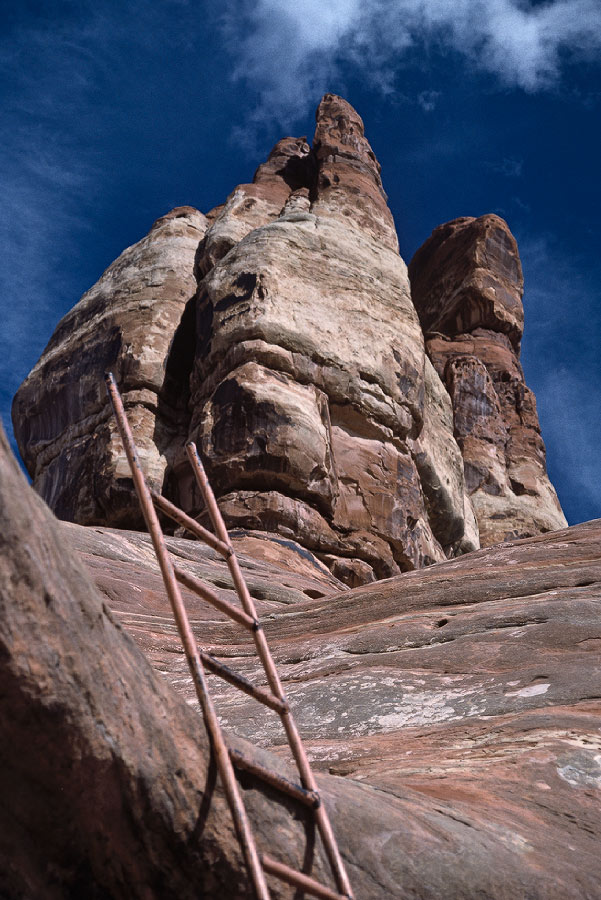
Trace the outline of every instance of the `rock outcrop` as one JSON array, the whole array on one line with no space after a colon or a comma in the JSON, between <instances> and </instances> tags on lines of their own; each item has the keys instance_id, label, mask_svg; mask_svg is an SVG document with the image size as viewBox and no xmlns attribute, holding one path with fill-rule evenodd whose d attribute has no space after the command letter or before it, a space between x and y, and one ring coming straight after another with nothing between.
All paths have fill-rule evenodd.
<instances>
[{"instance_id":1,"label":"rock outcrop","mask_svg":"<svg viewBox=\"0 0 601 900\"><path fill-rule=\"evenodd\" d=\"M350 586L428 564L479 546L474 516L464 488L462 457L452 434L452 407L427 355L376 160L357 112L336 95L326 95L320 103L312 148L303 137L282 139L257 171L252 184L241 185L207 217L186 208L160 220L147 238L121 256L59 326L42 358L16 396L14 411L16 436L37 489L60 517L81 523L139 527L139 515L115 451L114 430L102 392L102 369L114 368L142 451L142 463L153 486L195 515L203 512L190 477L183 448L187 438L198 442L228 525L291 538L317 555ZM193 300L193 275L200 281Z\"/></svg>"},{"instance_id":2,"label":"rock outcrop","mask_svg":"<svg viewBox=\"0 0 601 900\"><path fill-rule=\"evenodd\" d=\"M601 873L598 849L601 825L597 796L601 785L599 729L601 670L595 661L601 644L597 608L601 599L601 521L501 546L353 590L339 592L333 577L306 551L277 542L284 556L268 565L241 557L284 683L315 767L356 895L364 900L422 900L531 897L535 900L581 900L596 897ZM161 898L201 896L237 900L248 896L247 882L199 717L157 568L146 534L58 523L26 484L0 436L0 672L3 689L0 695L0 893L9 900L25 897ZM323 859L305 822L274 802L256 782L244 782L244 796L260 847L325 879ZM211 689L231 739L257 758L290 775L275 723L253 704L212 678ZM201 644L249 676L257 677L256 666L237 630L195 601L192 619ZM210 580L225 597L233 597L223 562L201 544L168 537L180 564ZM290 898L293 892L273 882L273 898ZM153 671L117 622L131 635L158 672ZM252 749L245 739L253 734L266 749ZM85 563L98 586L92 586L75 554Z\"/></svg>"},{"instance_id":3,"label":"rock outcrop","mask_svg":"<svg viewBox=\"0 0 601 900\"><path fill-rule=\"evenodd\" d=\"M289 605L274 602L279 574L271 568L271 593L258 600L268 638L314 766L326 773L343 775L347 783L376 790L368 825L362 822L357 843L351 838L352 824L341 824L345 853L351 844L359 867L374 848L370 833L375 821L384 822L393 808L405 811L403 828L382 845L377 864L378 887L356 895L407 898L466 900L529 897L546 900L595 898L601 871L597 847L601 832L598 793L601 788L599 717L601 710L601 668L596 662L601 642L597 608L601 600L601 520L545 535L506 544L339 594L321 581L321 599L288 593ZM166 624L162 584L157 564L147 564L147 536L68 526L69 543L76 548L125 629L131 633L155 665L190 703L196 702L183 659ZM216 703L226 727L286 758L278 726L230 688L215 680ZM261 673L239 631L206 612L197 625L198 636L217 656L255 680ZM204 573L230 601L234 596L222 563L196 544L169 538L170 547L193 572ZM135 583L143 588L136 596L130 588ZM253 589L261 597L257 579Z\"/></svg>"},{"instance_id":4,"label":"rock outcrop","mask_svg":"<svg viewBox=\"0 0 601 900\"><path fill-rule=\"evenodd\" d=\"M493 214L477 218L460 218L439 227L416 253L409 267L413 300L425 333L427 352L452 398L455 436L463 453L466 485L476 514L482 546L555 530L567 524L546 472L545 453L533 394L525 384L518 356L523 329L523 276L516 242L504 221Z\"/></svg>"},{"instance_id":5,"label":"rock outcrop","mask_svg":"<svg viewBox=\"0 0 601 900\"><path fill-rule=\"evenodd\" d=\"M16 396L13 413L18 444L37 489L59 517L82 524L140 528L141 521L104 392L102 373L109 368L116 373L151 485L193 515L203 517L203 507L190 474L183 445L192 438L198 445L228 526L300 543L350 587L388 577L499 541L562 527L566 523L548 478L533 394L525 387L518 357L523 324L521 268L514 239L497 216L459 220L437 229L411 262L413 299L376 160L357 112L341 98L327 93L319 105L312 147L304 138L283 138L256 172L252 183L240 185L206 216L186 206L160 218L146 238L124 252L59 325L44 354Z\"/></svg>"},{"instance_id":6,"label":"rock outcrop","mask_svg":"<svg viewBox=\"0 0 601 900\"><path fill-rule=\"evenodd\" d=\"M128 470L108 403L102 375L110 367L116 374L133 427L148 478L160 491L169 462L173 437L180 434L182 412L187 417L188 370L194 351L193 308L196 280L193 273L195 254L209 222L204 215L189 207L181 207L156 221L147 237L124 251L72 310L60 321L44 353L17 393L13 406L13 426L20 451L37 491L59 517L84 524L105 523L137 527L142 521L132 496Z\"/></svg>"}]
</instances>

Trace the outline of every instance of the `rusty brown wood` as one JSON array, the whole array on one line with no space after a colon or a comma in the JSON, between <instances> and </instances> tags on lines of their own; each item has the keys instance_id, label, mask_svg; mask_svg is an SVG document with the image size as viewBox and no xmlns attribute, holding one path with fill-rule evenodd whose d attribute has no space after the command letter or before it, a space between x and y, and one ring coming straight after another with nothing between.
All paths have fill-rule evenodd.
<instances>
[{"instance_id":1,"label":"rusty brown wood","mask_svg":"<svg viewBox=\"0 0 601 900\"><path fill-rule=\"evenodd\" d=\"M317 809L321 801L318 793L304 789L282 776L245 757L242 753L236 750L230 749L230 756L235 768L249 772L267 783L312 809Z\"/></svg>"},{"instance_id":2,"label":"rusty brown wood","mask_svg":"<svg viewBox=\"0 0 601 900\"><path fill-rule=\"evenodd\" d=\"M270 894L229 755L207 687L204 670L169 556L160 525L140 464L136 448L116 382L111 372L106 374L106 384L140 504L152 541L195 687L238 838L258 900L269 900Z\"/></svg>"},{"instance_id":3,"label":"rusty brown wood","mask_svg":"<svg viewBox=\"0 0 601 900\"><path fill-rule=\"evenodd\" d=\"M177 580L205 600L215 608L228 616L250 631L255 630L258 626L256 619L252 618L233 604L219 597L216 592L211 589L199 579L192 575L186 572L178 566L174 566L173 569Z\"/></svg>"},{"instance_id":4,"label":"rusty brown wood","mask_svg":"<svg viewBox=\"0 0 601 900\"><path fill-rule=\"evenodd\" d=\"M267 689L255 685L243 676L221 663L209 654L204 652L200 651L200 656L204 666L213 673L255 699L277 712L281 714L285 711L286 704L281 700L277 698Z\"/></svg>"},{"instance_id":5,"label":"rusty brown wood","mask_svg":"<svg viewBox=\"0 0 601 900\"><path fill-rule=\"evenodd\" d=\"M168 500L152 490L150 492L154 505L160 509L163 513L186 529L219 553L226 559L233 551L229 544L225 544L217 538L213 533L206 529Z\"/></svg>"},{"instance_id":6,"label":"rusty brown wood","mask_svg":"<svg viewBox=\"0 0 601 900\"><path fill-rule=\"evenodd\" d=\"M306 893L325 900L350 900L350 895L346 894L342 894L323 885L312 878L282 863L275 860L267 855L261 854L261 860L265 871L275 876L281 880L291 885L299 888Z\"/></svg>"},{"instance_id":7,"label":"rusty brown wood","mask_svg":"<svg viewBox=\"0 0 601 900\"><path fill-rule=\"evenodd\" d=\"M320 793L295 722L291 712L263 630L260 626L253 633L256 649L265 670L268 682L273 693L286 703L286 711L280 715L287 736L288 742L297 765L303 787L309 791ZM339 890L344 897L353 898L352 890L325 807L322 803L315 811L315 820ZM229 538L226 527L194 442L190 441L186 446L187 454L217 537L223 542L229 545ZM256 620L257 616L254 603L241 572L236 555L232 553L226 561L236 589L246 613Z\"/></svg>"}]
</instances>

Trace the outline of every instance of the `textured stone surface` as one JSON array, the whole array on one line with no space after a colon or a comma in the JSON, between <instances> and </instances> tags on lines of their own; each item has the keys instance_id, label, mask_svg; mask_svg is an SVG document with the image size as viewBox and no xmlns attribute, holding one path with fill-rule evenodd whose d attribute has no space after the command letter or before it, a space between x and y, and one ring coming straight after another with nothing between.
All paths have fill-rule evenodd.
<instances>
[{"instance_id":1,"label":"textured stone surface","mask_svg":"<svg viewBox=\"0 0 601 900\"><path fill-rule=\"evenodd\" d=\"M597 849L601 828L598 799L601 782L599 721L601 688L599 605L601 601L601 520L551 534L506 544L340 594L316 577L311 584L325 596L310 600L297 589L286 594L286 606L277 600L277 569L271 568L270 598L258 599L268 638L314 764L323 772L344 775L349 787L360 783L367 806L352 808L358 820L337 825L359 868L376 855L368 886L355 884L358 896L481 898L595 898L601 871ZM194 704L192 689L166 612L157 565L145 557L146 536L65 526L119 620L181 694ZM222 722L243 738L258 734L259 743L286 758L277 724L216 679L211 680ZM262 674L239 631L194 607L198 638L227 663L258 681ZM196 544L169 538L170 546L191 570L207 576L229 599L221 564ZM296 573L288 572L287 585L297 584ZM252 590L257 597L260 564ZM383 839L383 827L391 828L389 839Z\"/></svg>"},{"instance_id":2,"label":"textured stone surface","mask_svg":"<svg viewBox=\"0 0 601 900\"><path fill-rule=\"evenodd\" d=\"M427 351L452 400L455 436L463 453L466 487L476 514L482 546L554 530L567 524L546 473L545 454L533 393L527 388L519 361L519 345L523 329L522 272L516 243L505 222L492 214L478 219L462 218L438 227L415 255L409 267L413 299L425 332Z\"/></svg>"},{"instance_id":3,"label":"textured stone surface","mask_svg":"<svg viewBox=\"0 0 601 900\"><path fill-rule=\"evenodd\" d=\"M187 411L189 358L194 351L193 312L189 304L197 286L192 270L198 246L208 223L201 213L189 207L181 207L156 221L146 238L124 251L73 309L60 322L42 356L17 393L13 406L13 422L17 442L36 489L60 518L81 522L138 525L141 520L128 486L122 481L128 474L108 404L103 376L107 368L115 371L136 436L145 473L157 489L161 490L174 436L181 431L180 416Z\"/></svg>"},{"instance_id":4,"label":"textured stone surface","mask_svg":"<svg viewBox=\"0 0 601 900\"><path fill-rule=\"evenodd\" d=\"M61 518L83 523L137 527L141 525L108 413L101 376L107 367L115 370L141 451L143 464L153 486L194 514L202 514L183 448L188 437L197 441L229 524L290 537L316 553L350 585L392 575L480 546L465 492L459 447L453 439L450 406L435 371L427 364L420 325L410 298L406 266L398 254L398 242L376 160L357 112L341 98L327 93L318 107L312 148L303 137L280 140L249 184L239 185L222 205L206 216L184 207L159 220L146 239L125 252L60 324L46 352L16 396L14 412L16 436L37 489Z\"/></svg>"},{"instance_id":5,"label":"textured stone surface","mask_svg":"<svg viewBox=\"0 0 601 900\"><path fill-rule=\"evenodd\" d=\"M305 138L283 138L276 144L266 162L259 166L251 184L238 185L219 209L200 248L197 261L197 276L202 277L250 231L277 218L293 191L303 187L307 181L308 156L310 149Z\"/></svg>"},{"instance_id":6,"label":"textured stone surface","mask_svg":"<svg viewBox=\"0 0 601 900\"><path fill-rule=\"evenodd\" d=\"M504 546L339 594L332 578L307 553L260 536L240 536L235 540L270 543L278 563L243 563L256 596L265 587L269 595L258 599L265 627L318 776L357 898L481 900L596 898L601 875L599 793L601 782L599 723L601 687L599 604L601 600L601 525L600 521ZM0 672L2 680L0 699L0 892L5 898L128 897L162 900L173 897L241 898L250 896L228 816L194 709L194 698L146 535L57 523L27 485L0 435ZM324 862L308 825L249 781L244 782L245 801L261 847L324 878ZM210 678L220 715L238 746L290 776L273 719ZM191 613L200 642L243 672L257 676L255 664L237 630L195 605ZM196 543L170 537L168 543L180 563L206 576L228 597L222 563ZM163 676L154 673L114 620L121 621ZM243 736L252 732L268 748L251 751ZM293 892L272 882L273 898L292 898ZM94 589L73 552L84 560L99 587ZM301 584L323 595L310 600ZM172 694L168 680L188 704Z\"/></svg>"},{"instance_id":7,"label":"textured stone surface","mask_svg":"<svg viewBox=\"0 0 601 900\"><path fill-rule=\"evenodd\" d=\"M460 454L453 438L450 406L435 371L426 365L423 338L409 294L406 267L401 259L377 164L358 115L342 98L327 94L319 105L313 149L294 160L294 175L307 178L304 189L296 182L278 217L250 230L217 262L211 257L198 293L198 345L192 375L190 437L199 444L228 524L290 535L318 554L351 585L444 559L445 554L478 546L476 530L465 530L465 496ZM183 507L194 513L202 512L183 453L174 468L174 494ZM265 183L272 192L274 165L266 164ZM210 247L219 218L207 233L204 246ZM282 172L281 149L271 154ZM278 176L278 203L283 195L282 178ZM300 152L298 143L283 146Z\"/></svg>"},{"instance_id":8,"label":"textured stone surface","mask_svg":"<svg viewBox=\"0 0 601 900\"><path fill-rule=\"evenodd\" d=\"M357 112L340 97L326 93L318 108L313 146L303 138L282 138L249 184L238 185L223 204L205 216L185 206L160 219L145 239L124 252L58 327L43 356L15 397L15 433L36 488L60 517L82 523L136 528L142 525L105 398L101 374L110 366L120 383L147 475L154 486L194 515L204 515L183 448L187 439L196 440L229 525L294 540L315 554L350 586L391 576L478 548L484 544L561 527L566 523L545 473L544 451L533 398L524 385L517 355L523 323L521 269L516 244L503 221L494 216L457 220L438 229L412 261L413 303L378 165ZM422 325L428 336L426 356Z\"/></svg>"}]
</instances>

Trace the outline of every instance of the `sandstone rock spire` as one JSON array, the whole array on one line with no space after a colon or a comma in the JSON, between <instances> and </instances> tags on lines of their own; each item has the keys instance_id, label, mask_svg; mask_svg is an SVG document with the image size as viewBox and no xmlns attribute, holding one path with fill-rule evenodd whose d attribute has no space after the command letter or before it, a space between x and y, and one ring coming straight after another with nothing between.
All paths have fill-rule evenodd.
<instances>
[{"instance_id":1,"label":"sandstone rock spire","mask_svg":"<svg viewBox=\"0 0 601 900\"><path fill-rule=\"evenodd\" d=\"M291 194L276 218L251 230L216 264L203 264L197 299L197 348L192 375L189 436L199 444L229 525L292 537L327 561L335 574L353 584L436 561L455 550L465 533L465 507L461 458L453 438L449 399L425 357L423 339L409 293L406 268L397 251L396 235L380 180L379 167L356 112L343 99L327 94L318 108L314 147L294 169L308 179ZM185 465L175 465L173 489L184 508L201 510ZM211 247L218 220L208 230L203 247ZM417 444L427 419L429 439ZM273 177L273 167L265 168L266 176Z\"/></svg>"},{"instance_id":2,"label":"sandstone rock spire","mask_svg":"<svg viewBox=\"0 0 601 900\"><path fill-rule=\"evenodd\" d=\"M325 94L316 110L316 127L312 150L315 161L316 177L312 210L317 216L331 215L343 221L345 216L386 246L398 252L398 238L380 176L381 168L372 149L365 136L363 121L351 105L341 97L333 94Z\"/></svg>"},{"instance_id":3,"label":"sandstone rock spire","mask_svg":"<svg viewBox=\"0 0 601 900\"><path fill-rule=\"evenodd\" d=\"M567 524L546 473L545 454L533 393L527 388L519 361L519 350L523 329L523 279L517 244L506 223L496 215L459 219L438 227L415 255L409 266L413 299L425 333L428 352L453 401L455 435L462 449L467 487L476 511L482 546L562 528Z\"/></svg>"},{"instance_id":4,"label":"sandstone rock spire","mask_svg":"<svg viewBox=\"0 0 601 900\"><path fill-rule=\"evenodd\" d=\"M256 171L252 182L237 186L224 203L205 215L186 207L159 219L147 237L124 253L60 323L44 354L14 399L15 433L36 488L61 517L79 522L137 527L141 524L103 393L103 370L115 369L142 452L143 465L154 486L196 516L204 512L188 471L183 448L187 438L198 442L229 526L301 544L349 585L397 574L480 546L472 498L486 539L559 527L564 521L544 470L544 452L531 396L522 392L523 380L516 356L522 329L521 271L514 239L495 217L449 223L416 255L412 268L417 315L375 156L358 113L342 98L327 93L318 106L312 147L305 138L283 137ZM485 342L485 350L465 351L468 342ZM468 405L479 390L476 415ZM430 334L426 355L422 325Z\"/></svg>"},{"instance_id":5,"label":"sandstone rock spire","mask_svg":"<svg viewBox=\"0 0 601 900\"><path fill-rule=\"evenodd\" d=\"M142 520L132 500L127 471L104 389L103 372L110 367L116 374L137 435L141 456L148 477L160 491L170 456L173 436L181 431L180 415L187 412L187 375L182 374L191 350L187 326L191 311L188 304L196 289L193 267L198 244L209 223L203 214L191 207L179 207L157 220L146 237L125 251L108 267L99 280L59 323L41 357L16 394L13 405L13 426L20 451L37 491L59 517L85 524L142 525Z\"/></svg>"}]
</instances>

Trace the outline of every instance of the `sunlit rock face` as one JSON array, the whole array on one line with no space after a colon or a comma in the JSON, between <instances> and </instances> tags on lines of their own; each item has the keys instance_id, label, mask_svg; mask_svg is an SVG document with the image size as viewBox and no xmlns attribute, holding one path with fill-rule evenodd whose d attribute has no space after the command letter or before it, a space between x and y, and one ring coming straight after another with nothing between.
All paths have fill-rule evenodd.
<instances>
[{"instance_id":1,"label":"sunlit rock face","mask_svg":"<svg viewBox=\"0 0 601 900\"><path fill-rule=\"evenodd\" d=\"M199 251L197 266L202 277L197 294L197 346L191 378L189 437L198 443L230 527L271 531L296 540L319 555L337 576L354 585L443 559L460 548L466 532L462 460L453 436L450 400L425 356L422 332L410 296L406 267L399 255L396 234L381 183L380 170L357 113L339 97L327 94L317 110L317 127L311 151L303 140L280 142L257 174L258 183L235 190L210 228ZM174 469L171 489L183 507L197 514L202 510L182 454ZM469 549L477 545L477 533L467 538ZM217 261L216 247L226 254Z\"/></svg>"},{"instance_id":2,"label":"sunlit rock face","mask_svg":"<svg viewBox=\"0 0 601 900\"><path fill-rule=\"evenodd\" d=\"M139 528L142 524L104 390L103 373L111 368L116 374L150 483L194 515L204 515L183 450L187 439L197 442L229 527L297 542L326 564L334 576L351 587L429 564L479 547L479 528L487 542L562 526L564 520L544 471L544 452L532 396L525 390L516 355L522 330L521 271L514 240L499 218L463 219L439 229L412 262L413 300L379 169L358 113L341 98L327 93L317 109L315 139L286 137L277 143L250 183L237 186L224 203L206 215L184 206L159 219L145 239L124 252L58 326L46 350L14 400L16 437L35 486L58 516L80 523Z\"/></svg>"},{"instance_id":3,"label":"sunlit rock face","mask_svg":"<svg viewBox=\"0 0 601 900\"><path fill-rule=\"evenodd\" d=\"M518 356L523 329L523 276L516 242L504 220L489 214L478 219L462 218L438 227L416 253L409 267L413 300L423 326L428 353L453 402L455 436L463 452L466 486L476 513L482 545L534 535L564 527L566 521L546 472L545 453L533 393L526 387Z\"/></svg>"},{"instance_id":4,"label":"sunlit rock face","mask_svg":"<svg viewBox=\"0 0 601 900\"><path fill-rule=\"evenodd\" d=\"M132 499L127 466L108 404L103 375L109 368L115 372L135 434L145 471L154 487L161 489L174 435L181 433L181 415L187 413L181 366L194 349L180 327L193 310L185 311L197 288L193 272L195 252L209 222L203 214L190 207L182 207L157 220L146 238L125 250L58 325L41 358L18 391L13 404L13 422L18 445L37 491L59 517L85 524L141 525L141 517Z\"/></svg>"}]
</instances>

